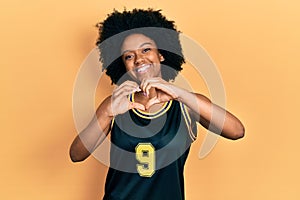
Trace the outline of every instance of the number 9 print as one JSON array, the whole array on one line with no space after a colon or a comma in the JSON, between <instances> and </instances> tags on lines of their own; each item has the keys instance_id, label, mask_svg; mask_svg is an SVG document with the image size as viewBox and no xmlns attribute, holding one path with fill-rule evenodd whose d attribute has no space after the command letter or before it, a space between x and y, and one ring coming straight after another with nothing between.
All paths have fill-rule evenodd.
<instances>
[{"instance_id":1,"label":"number 9 print","mask_svg":"<svg viewBox=\"0 0 300 200\"><path fill-rule=\"evenodd\" d=\"M136 149L136 157L137 161L141 164L137 164L137 170L140 176L145 177L151 177L155 172L155 149L151 143L140 143L136 146L135 151Z\"/></svg>"}]
</instances>

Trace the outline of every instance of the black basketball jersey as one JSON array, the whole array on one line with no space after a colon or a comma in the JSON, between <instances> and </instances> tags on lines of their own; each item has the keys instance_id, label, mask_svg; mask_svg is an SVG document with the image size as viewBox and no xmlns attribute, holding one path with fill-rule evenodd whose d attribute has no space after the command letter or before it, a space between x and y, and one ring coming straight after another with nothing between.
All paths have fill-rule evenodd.
<instances>
[{"instance_id":1,"label":"black basketball jersey","mask_svg":"<svg viewBox=\"0 0 300 200\"><path fill-rule=\"evenodd\" d=\"M179 102L174 100L165 103L160 110L154 113L147 113L137 109L133 109L121 115L116 116L113 123L111 133L110 166L106 179L104 200L170 200L180 200L184 199L184 176L183 178L184 165L189 152L190 144L196 139L196 126L194 121L190 118L185 106ZM134 102L134 97L132 94L129 99Z\"/></svg>"}]
</instances>

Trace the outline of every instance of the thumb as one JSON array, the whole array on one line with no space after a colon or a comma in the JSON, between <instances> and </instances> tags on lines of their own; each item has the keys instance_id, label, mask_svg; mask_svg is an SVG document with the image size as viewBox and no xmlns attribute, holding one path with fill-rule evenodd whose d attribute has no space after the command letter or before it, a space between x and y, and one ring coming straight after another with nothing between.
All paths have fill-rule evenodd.
<instances>
[{"instance_id":1,"label":"thumb","mask_svg":"<svg viewBox=\"0 0 300 200\"><path fill-rule=\"evenodd\" d=\"M134 102L130 102L129 105L129 109L139 109L145 111L145 106L142 104Z\"/></svg>"},{"instance_id":2,"label":"thumb","mask_svg":"<svg viewBox=\"0 0 300 200\"><path fill-rule=\"evenodd\" d=\"M153 98L149 100L146 105L145 108L148 109L153 105L157 103L161 103L160 102L158 98Z\"/></svg>"}]
</instances>

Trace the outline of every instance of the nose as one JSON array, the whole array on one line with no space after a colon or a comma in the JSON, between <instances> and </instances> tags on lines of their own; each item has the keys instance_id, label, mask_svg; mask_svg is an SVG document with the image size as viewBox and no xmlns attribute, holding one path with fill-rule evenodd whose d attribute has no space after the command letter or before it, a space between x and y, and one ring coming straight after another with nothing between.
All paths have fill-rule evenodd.
<instances>
[{"instance_id":1,"label":"nose","mask_svg":"<svg viewBox=\"0 0 300 200\"><path fill-rule=\"evenodd\" d=\"M135 57L135 65L139 65L143 63L144 61L144 55L143 55L139 53L137 53Z\"/></svg>"}]
</instances>

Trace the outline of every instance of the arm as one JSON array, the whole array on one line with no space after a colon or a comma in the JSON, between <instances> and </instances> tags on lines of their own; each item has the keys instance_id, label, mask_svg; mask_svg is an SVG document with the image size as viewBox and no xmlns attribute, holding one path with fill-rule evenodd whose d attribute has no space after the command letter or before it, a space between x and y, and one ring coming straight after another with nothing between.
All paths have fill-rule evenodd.
<instances>
[{"instance_id":1,"label":"arm","mask_svg":"<svg viewBox=\"0 0 300 200\"><path fill-rule=\"evenodd\" d=\"M104 140L110 131L111 127L111 122L114 116L124 113L130 109L135 108L144 109L144 106L138 103L134 103L129 101L127 97L130 93L135 92L140 90L138 86L135 82L130 81L126 81L114 90L112 96L108 97L102 102L98 108L94 117L86 128L82 131L79 134L74 140L70 148L70 157L73 162L77 162L85 160Z\"/></svg>"},{"instance_id":2,"label":"arm","mask_svg":"<svg viewBox=\"0 0 300 200\"><path fill-rule=\"evenodd\" d=\"M228 111L224 109L219 106L214 104L206 97L204 95L192 93L182 89L179 90L183 90L179 93L178 100L186 105L190 108L190 112L197 120L201 125L213 132L217 133L226 138L235 140L244 137L244 127L238 118L236 117Z\"/></svg>"},{"instance_id":3,"label":"arm","mask_svg":"<svg viewBox=\"0 0 300 200\"><path fill-rule=\"evenodd\" d=\"M156 103L167 101L171 99L177 100L185 104L189 109L190 114L203 126L208 129L218 134L221 133L221 137L222 136L229 139L238 139L244 137L244 127L238 118L229 112L222 108L214 104L206 97L200 94L193 93L186 90L178 87L160 78L151 78L143 81L141 86L142 90L148 93L151 87L156 88L158 94L154 98L149 101L148 105L146 105L146 109L152 105Z\"/></svg>"},{"instance_id":4,"label":"arm","mask_svg":"<svg viewBox=\"0 0 300 200\"><path fill-rule=\"evenodd\" d=\"M99 144L101 144L110 131L110 125L113 118L108 112L108 109L107 109L110 105L110 101L111 97L106 98L97 110L95 115L91 121L86 128L77 135L72 144L70 148L70 157L73 162L77 162L85 160L96 148Z\"/></svg>"}]
</instances>

